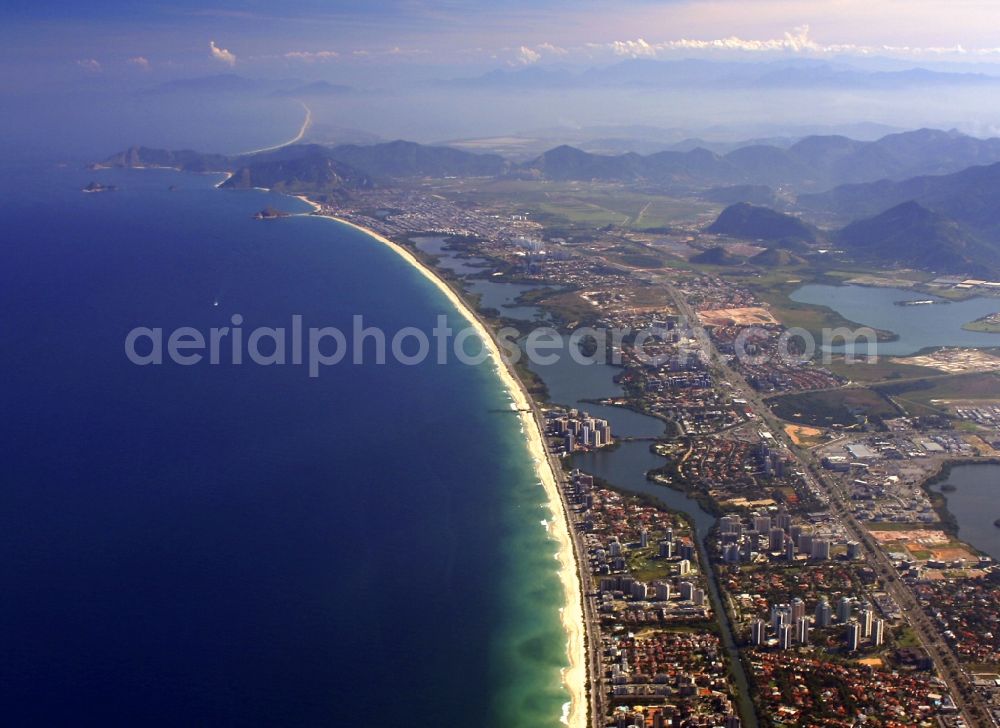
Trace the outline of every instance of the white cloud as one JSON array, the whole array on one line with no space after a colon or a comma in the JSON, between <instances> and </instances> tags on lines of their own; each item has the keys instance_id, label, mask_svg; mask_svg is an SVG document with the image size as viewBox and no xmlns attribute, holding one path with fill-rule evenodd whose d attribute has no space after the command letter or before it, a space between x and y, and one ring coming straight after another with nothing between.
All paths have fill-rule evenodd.
<instances>
[{"instance_id":1,"label":"white cloud","mask_svg":"<svg viewBox=\"0 0 1000 728\"><path fill-rule=\"evenodd\" d=\"M234 66L236 62L236 56L227 49L219 47L214 41L210 41L210 48L212 57L230 66Z\"/></svg>"},{"instance_id":2,"label":"white cloud","mask_svg":"<svg viewBox=\"0 0 1000 728\"><path fill-rule=\"evenodd\" d=\"M948 47L933 46L925 47L893 45L867 45L847 43L821 44L811 37L809 25L804 25L784 33L781 38L761 39L746 39L735 36L713 39L678 39L651 43L642 38L633 40L615 41L609 44L586 44L591 49L607 48L617 56L637 58L654 58L661 55L681 51L771 53L781 53L801 55L873 55L880 54L909 57L932 56L992 56L1000 54L1000 48L984 48L968 49L960 45Z\"/></svg>"},{"instance_id":3,"label":"white cloud","mask_svg":"<svg viewBox=\"0 0 1000 728\"><path fill-rule=\"evenodd\" d=\"M538 62L541 58L541 54L538 52L526 46L520 46L517 52L517 61L524 65L529 65Z\"/></svg>"},{"instance_id":4,"label":"white cloud","mask_svg":"<svg viewBox=\"0 0 1000 728\"><path fill-rule=\"evenodd\" d=\"M291 51L284 54L284 57L288 59L306 61L304 62L323 61L338 58L340 54L336 51L330 50L324 50L320 51Z\"/></svg>"},{"instance_id":5,"label":"white cloud","mask_svg":"<svg viewBox=\"0 0 1000 728\"><path fill-rule=\"evenodd\" d=\"M563 56L567 54L568 50L565 48L557 46L547 42L545 42L535 47L536 51L543 54Z\"/></svg>"},{"instance_id":6,"label":"white cloud","mask_svg":"<svg viewBox=\"0 0 1000 728\"><path fill-rule=\"evenodd\" d=\"M100 72L102 68L101 64L95 59L81 59L76 61L76 64L80 67L91 72Z\"/></svg>"},{"instance_id":7,"label":"white cloud","mask_svg":"<svg viewBox=\"0 0 1000 728\"><path fill-rule=\"evenodd\" d=\"M516 49L506 48L503 50L508 51L514 50L515 54L515 58L512 64L530 65L539 62L545 55L554 56L563 56L569 53L567 49L548 42L544 42L533 47L522 45Z\"/></svg>"},{"instance_id":8,"label":"white cloud","mask_svg":"<svg viewBox=\"0 0 1000 728\"><path fill-rule=\"evenodd\" d=\"M150 61L146 58L142 56L137 56L128 59L128 63L134 65L143 70L150 70L151 66Z\"/></svg>"}]
</instances>

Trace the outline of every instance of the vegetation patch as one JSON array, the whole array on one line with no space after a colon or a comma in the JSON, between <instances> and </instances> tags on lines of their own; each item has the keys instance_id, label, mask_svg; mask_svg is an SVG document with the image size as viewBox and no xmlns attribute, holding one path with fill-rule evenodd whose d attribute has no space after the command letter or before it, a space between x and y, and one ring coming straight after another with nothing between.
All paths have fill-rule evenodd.
<instances>
[{"instance_id":1,"label":"vegetation patch","mask_svg":"<svg viewBox=\"0 0 1000 728\"><path fill-rule=\"evenodd\" d=\"M869 418L889 419L899 415L898 409L880 393L868 388L845 388L837 390L799 393L771 398L768 402L775 415L789 422L815 427L850 426L862 423Z\"/></svg>"}]
</instances>

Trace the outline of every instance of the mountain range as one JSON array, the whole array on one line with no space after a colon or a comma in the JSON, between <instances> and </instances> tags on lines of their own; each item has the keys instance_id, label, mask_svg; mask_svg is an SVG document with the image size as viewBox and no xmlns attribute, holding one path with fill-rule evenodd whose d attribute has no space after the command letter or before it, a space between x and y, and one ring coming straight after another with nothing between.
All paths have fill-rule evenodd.
<instances>
[{"instance_id":1,"label":"mountain range","mask_svg":"<svg viewBox=\"0 0 1000 728\"><path fill-rule=\"evenodd\" d=\"M888 135L872 142L857 141L841 136L809 136L786 148L769 145L750 145L720 155L701 148L684 151L666 151L644 156L632 153L611 156L591 154L569 146L556 147L517 168L519 175L558 180L591 180L650 183L659 185L701 188L740 185L788 186L801 191L819 191L837 185L954 172L973 165L1000 162L1000 139L979 139L956 132L924 129Z\"/></svg>"},{"instance_id":2,"label":"mountain range","mask_svg":"<svg viewBox=\"0 0 1000 728\"><path fill-rule=\"evenodd\" d=\"M174 151L141 147L133 147L112 156L97 165L105 167L167 167L196 172L229 172L233 175L220 186L227 188L267 187L288 191L343 195L355 190L369 189L394 178L458 176L497 176L508 170L508 162L496 155L480 155L444 147L426 146L404 140L368 145L347 144L330 147L313 144L297 144L254 154L230 156L200 153L188 150Z\"/></svg>"},{"instance_id":3,"label":"mountain range","mask_svg":"<svg viewBox=\"0 0 1000 728\"><path fill-rule=\"evenodd\" d=\"M479 154L458 149L400 141L330 146L299 144L257 154L230 156L134 147L106 159L100 166L136 167L163 166L198 172L231 172L223 187L265 187L344 198L353 192L407 178L474 177L511 177L559 181L612 181L697 194L723 203L733 202L707 230L712 233L755 240L800 253L820 237L830 239L856 258L954 272L1000 269L1000 139L979 139L956 133L926 129L889 135L869 143L836 136L808 136L787 148L755 144L721 155L699 148L650 154L596 155L563 144L519 165L495 154ZM821 233L798 217L785 214L789 209L803 214L810 222L837 221L845 227ZM783 212L748 201L776 204L780 188Z\"/></svg>"}]
</instances>

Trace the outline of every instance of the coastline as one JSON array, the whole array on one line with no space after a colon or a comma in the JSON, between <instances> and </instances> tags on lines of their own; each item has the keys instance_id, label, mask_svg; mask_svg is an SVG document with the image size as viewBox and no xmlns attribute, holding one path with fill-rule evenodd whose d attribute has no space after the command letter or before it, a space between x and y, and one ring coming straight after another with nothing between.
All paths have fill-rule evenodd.
<instances>
[{"instance_id":1,"label":"coastline","mask_svg":"<svg viewBox=\"0 0 1000 728\"><path fill-rule=\"evenodd\" d=\"M277 150L297 143L302 140L312 123L312 113L310 107L300 100L297 102L302 106L306 113L305 118L298 132L294 138L279 144L243 152L239 156L244 156Z\"/></svg>"},{"instance_id":2,"label":"coastline","mask_svg":"<svg viewBox=\"0 0 1000 728\"><path fill-rule=\"evenodd\" d=\"M434 284L476 331L487 348L496 366L499 377L518 411L530 456L534 462L536 474L541 482L553 517L552 527L547 529L558 545L556 557L560 564L559 575L566 601L560 611L561 622L567 638L568 665L562 672L562 681L569 695L569 707L563 713L563 722L571 728L585 728L588 723L588 711L585 634L579 567L572 539L570 522L558 484L556 474L548 455L535 413L535 406L512 366L504 361L496 341L485 322L462 300L451 286L403 246L375 232L348 220L331 215L314 214L351 227L386 245ZM322 208L304 195L294 195L317 212Z\"/></svg>"}]
</instances>

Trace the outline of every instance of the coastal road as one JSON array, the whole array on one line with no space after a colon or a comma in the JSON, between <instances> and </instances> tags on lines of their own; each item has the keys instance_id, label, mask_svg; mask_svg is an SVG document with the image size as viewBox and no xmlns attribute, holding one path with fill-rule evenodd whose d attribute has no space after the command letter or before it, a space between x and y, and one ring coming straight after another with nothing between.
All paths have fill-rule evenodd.
<instances>
[{"instance_id":1,"label":"coastal road","mask_svg":"<svg viewBox=\"0 0 1000 728\"><path fill-rule=\"evenodd\" d=\"M972 685L968 675L960 666L954 653L943 641L940 629L932 622L907 585L900 580L885 551L874 542L867 530L855 518L846 505L847 500L841 489L819 473L814 456L807 463L787 438L780 420L774 416L760 395L748 385L742 375L733 369L717 351L706 330L700 326L697 314L680 292L669 281L664 283L678 310L686 318L706 356L748 403L757 415L786 446L788 451L799 465L812 489L824 493L828 497L831 514L845 526L855 540L862 544L881 578L885 590L901 608L904 619L932 660L939 675L944 681L962 716L970 726L996 725L987 706Z\"/></svg>"}]
</instances>

